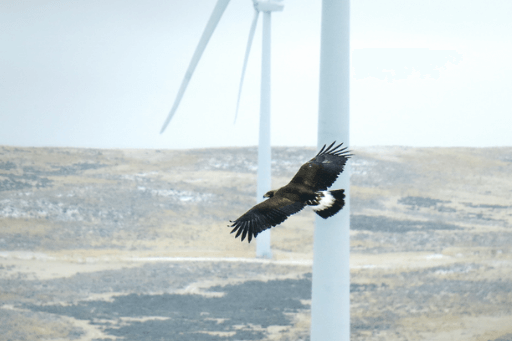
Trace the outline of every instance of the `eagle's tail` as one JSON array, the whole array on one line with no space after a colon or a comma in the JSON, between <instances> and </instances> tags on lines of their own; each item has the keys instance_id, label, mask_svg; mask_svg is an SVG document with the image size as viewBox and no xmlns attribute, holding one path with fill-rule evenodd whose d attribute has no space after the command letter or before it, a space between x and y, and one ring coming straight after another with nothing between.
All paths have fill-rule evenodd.
<instances>
[{"instance_id":1,"label":"eagle's tail","mask_svg":"<svg viewBox=\"0 0 512 341\"><path fill-rule=\"evenodd\" d=\"M325 219L332 216L342 209L345 203L344 198L345 198L344 189L328 191L323 191L317 192L317 198L310 204L315 212L321 217Z\"/></svg>"}]
</instances>

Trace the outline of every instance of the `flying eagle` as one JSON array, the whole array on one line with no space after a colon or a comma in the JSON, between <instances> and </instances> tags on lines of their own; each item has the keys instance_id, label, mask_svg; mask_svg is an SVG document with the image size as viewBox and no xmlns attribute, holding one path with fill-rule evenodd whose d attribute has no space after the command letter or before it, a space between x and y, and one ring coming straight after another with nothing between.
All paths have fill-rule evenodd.
<instances>
[{"instance_id":1,"label":"flying eagle","mask_svg":"<svg viewBox=\"0 0 512 341\"><path fill-rule=\"evenodd\" d=\"M240 217L227 226L233 228L232 233L237 232L235 238L241 235L241 242L248 236L248 243L261 232L282 223L290 216L302 210L306 205L311 206L318 215L325 219L332 216L342 209L345 203L344 189L328 191L327 189L332 185L342 171L348 159L351 155L346 147L340 149L343 143L333 147L335 142L328 146L324 145L315 157L303 165L288 184L276 190L271 190L263 196L268 199L256 205Z\"/></svg>"}]
</instances>

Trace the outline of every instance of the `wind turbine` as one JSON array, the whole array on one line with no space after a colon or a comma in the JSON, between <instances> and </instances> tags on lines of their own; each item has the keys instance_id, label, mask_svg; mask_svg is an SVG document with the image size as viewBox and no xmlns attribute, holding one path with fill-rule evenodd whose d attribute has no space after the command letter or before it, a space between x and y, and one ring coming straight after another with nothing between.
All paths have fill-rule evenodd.
<instances>
[{"instance_id":1,"label":"wind turbine","mask_svg":"<svg viewBox=\"0 0 512 341\"><path fill-rule=\"evenodd\" d=\"M271 189L271 157L270 134L270 63L270 55L271 12L278 11L282 11L283 7L280 0L269 0L265 1L257 0L253 0L253 3L255 11L249 35L242 72L235 116L235 123L238 112L241 91L248 59L260 11L263 12L262 57L261 82L260 113L259 141L258 150L257 193L257 202L262 201L264 193ZM184 94L189 82L207 44L223 14L230 0L217 0L216 4L205 28L188 67L171 110L163 125L160 133L163 133L174 115ZM258 235L257 239L256 254L259 257L271 258L270 241L270 230L266 230Z\"/></svg>"},{"instance_id":2,"label":"wind turbine","mask_svg":"<svg viewBox=\"0 0 512 341\"><path fill-rule=\"evenodd\" d=\"M327 340L350 341L350 229L350 162L333 186L345 189L345 208L330 220L319 219L315 220L313 269L312 274L311 331L310 341L322 341ZM342 140L347 147L349 145L350 53L350 0L322 0L322 12L319 91L318 146L337 139Z\"/></svg>"}]
</instances>

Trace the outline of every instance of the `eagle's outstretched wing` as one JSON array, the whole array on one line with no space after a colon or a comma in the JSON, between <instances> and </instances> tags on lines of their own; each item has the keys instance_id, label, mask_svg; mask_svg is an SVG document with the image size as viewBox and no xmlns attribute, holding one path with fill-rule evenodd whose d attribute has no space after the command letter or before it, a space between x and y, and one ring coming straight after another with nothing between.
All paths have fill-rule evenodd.
<instances>
[{"instance_id":1,"label":"eagle's outstretched wing","mask_svg":"<svg viewBox=\"0 0 512 341\"><path fill-rule=\"evenodd\" d=\"M234 221L229 221L233 224L228 227L234 227L231 233L237 232L235 236L236 239L242 233L241 240L242 242L247 235L249 244L253 237L256 237L260 232L280 224L290 216L298 212L304 208L305 204L301 202L295 202L289 199L279 196L274 196L256 205L240 217Z\"/></svg>"},{"instance_id":2,"label":"eagle's outstretched wing","mask_svg":"<svg viewBox=\"0 0 512 341\"><path fill-rule=\"evenodd\" d=\"M344 167L348 159L352 155L346 148L341 148L343 142L333 148L335 141L326 148L325 144L316 156L302 166L290 182L291 183L301 184L311 188L314 192L319 191L326 190L334 183L338 176L344 169Z\"/></svg>"}]
</instances>

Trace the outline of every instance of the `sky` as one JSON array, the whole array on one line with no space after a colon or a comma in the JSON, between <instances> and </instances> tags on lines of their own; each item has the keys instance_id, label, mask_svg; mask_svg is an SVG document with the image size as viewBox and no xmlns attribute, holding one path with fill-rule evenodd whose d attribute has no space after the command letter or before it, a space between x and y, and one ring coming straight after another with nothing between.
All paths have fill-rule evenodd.
<instances>
[{"instance_id":1,"label":"sky","mask_svg":"<svg viewBox=\"0 0 512 341\"><path fill-rule=\"evenodd\" d=\"M259 21L247 69L237 122L233 123L243 59L253 11L251 0L231 0L201 59L178 110L164 134L158 134L172 105L189 62L216 0L137 0L26 0L0 2L0 145L105 148L139 148L174 149L216 147L253 146L258 144L261 28ZM440 147L464 146L473 147L512 146L512 0L386 0L352 0L351 8L350 146L384 146L388 145ZM284 11L272 13L272 97L271 142L273 146L315 146L317 138L318 88L321 15L321 0L284 0Z\"/></svg>"}]
</instances>

